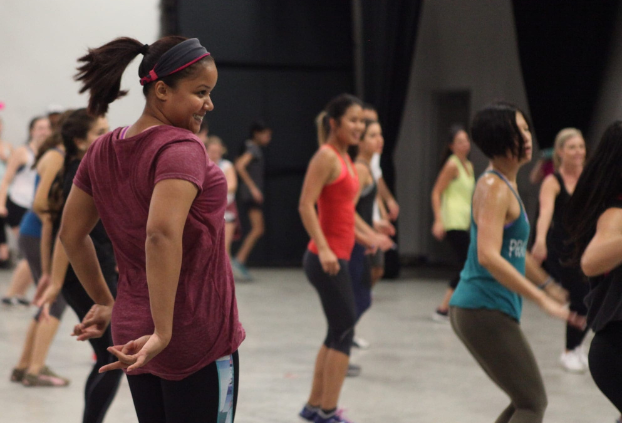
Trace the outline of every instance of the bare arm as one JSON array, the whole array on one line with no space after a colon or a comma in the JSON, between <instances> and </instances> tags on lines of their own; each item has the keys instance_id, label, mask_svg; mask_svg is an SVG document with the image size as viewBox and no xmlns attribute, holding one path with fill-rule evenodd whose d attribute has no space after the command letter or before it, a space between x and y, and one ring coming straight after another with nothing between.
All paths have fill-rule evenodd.
<instances>
[{"instance_id":1,"label":"bare arm","mask_svg":"<svg viewBox=\"0 0 622 423\"><path fill-rule=\"evenodd\" d=\"M443 225L441 213L441 202L442 194L449 185L458 175L459 170L456 164L452 161L448 160L443 167L437 178L431 194L431 202L434 215L434 223L432 229L432 233L436 239L441 240L445 237L445 229Z\"/></svg>"},{"instance_id":2,"label":"bare arm","mask_svg":"<svg viewBox=\"0 0 622 423\"><path fill-rule=\"evenodd\" d=\"M238 181L235 168L232 166L227 169L226 172L224 172L227 183L228 191L230 193L234 193L237 191Z\"/></svg>"},{"instance_id":3,"label":"bare arm","mask_svg":"<svg viewBox=\"0 0 622 423\"><path fill-rule=\"evenodd\" d=\"M399 215L399 206L389 189L385 182L383 176L377 180L378 187L378 191L380 196L386 204L389 211L389 216L392 221L396 220Z\"/></svg>"},{"instance_id":4,"label":"bare arm","mask_svg":"<svg viewBox=\"0 0 622 423\"><path fill-rule=\"evenodd\" d=\"M610 208L603 213L600 217L597 224L596 233L587 247L582 256L581 263L581 267L585 275L589 277L597 276L608 272L622 264L622 236L622 209L618 208Z\"/></svg>"},{"instance_id":5,"label":"bare arm","mask_svg":"<svg viewBox=\"0 0 622 423\"><path fill-rule=\"evenodd\" d=\"M303 186L299 203L299 211L303 225L317 247L320 258L324 271L333 275L339 273L339 264L337 258L330 248L322 230L316 210L315 205L320 195L323 188L332 178L335 172L336 164L338 159L335 153L327 149L320 149L313 157L308 167Z\"/></svg>"},{"instance_id":6,"label":"bare arm","mask_svg":"<svg viewBox=\"0 0 622 423\"><path fill-rule=\"evenodd\" d=\"M145 245L147 278L152 317L155 325L155 333L168 342L172 334L174 305L182 262L183 232L189 211L198 191L197 187L190 182L183 180L163 180L156 185L152 196L147 224L147 236Z\"/></svg>"},{"instance_id":7,"label":"bare arm","mask_svg":"<svg viewBox=\"0 0 622 423\"><path fill-rule=\"evenodd\" d=\"M235 168L243 181L247 185L251 191L254 190L258 190L257 186L250 176L246 169L246 168L253 158L252 154L250 152L246 152L241 156L236 159L235 164Z\"/></svg>"},{"instance_id":8,"label":"bare arm","mask_svg":"<svg viewBox=\"0 0 622 423\"><path fill-rule=\"evenodd\" d=\"M51 186L58 173L62 167L64 158L59 151L49 150L41 159L37 167L40 178L39 184L35 193L33 204L33 210L38 216L42 223L42 234L40 243L41 255L42 277L49 277L51 270L52 238L53 226L51 216L48 211L49 207L48 199Z\"/></svg>"},{"instance_id":9,"label":"bare arm","mask_svg":"<svg viewBox=\"0 0 622 423\"><path fill-rule=\"evenodd\" d=\"M546 259L548 252L547 253L546 239L551 223L554 212L554 206L555 200L561 189L557 180L553 175L549 175L544 181L541 187L539 198L540 207L538 220L536 226L536 236L534 245L532 250L534 259L540 264Z\"/></svg>"},{"instance_id":10,"label":"bare arm","mask_svg":"<svg viewBox=\"0 0 622 423\"><path fill-rule=\"evenodd\" d=\"M539 159L535 164L532 169L529 176L529 179L532 184L535 185L539 184L542 180L544 176L543 171L544 160L543 159Z\"/></svg>"}]
</instances>

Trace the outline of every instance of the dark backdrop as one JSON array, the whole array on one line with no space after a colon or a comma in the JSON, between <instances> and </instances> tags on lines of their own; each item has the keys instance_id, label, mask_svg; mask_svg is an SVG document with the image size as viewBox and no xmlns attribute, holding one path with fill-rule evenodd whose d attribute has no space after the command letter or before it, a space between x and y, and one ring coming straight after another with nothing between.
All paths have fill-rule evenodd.
<instances>
[{"instance_id":1,"label":"dark backdrop","mask_svg":"<svg viewBox=\"0 0 622 423\"><path fill-rule=\"evenodd\" d=\"M320 0L306 1L244 0L209 1L200 0L177 0L177 33L190 37L198 37L215 58L219 73L219 81L212 95L216 110L208 114L211 134L219 135L228 147L232 161L248 135L248 127L252 120L261 119L274 128L272 143L265 149L267 170L265 193L266 233L249 259L252 264L279 265L299 265L308 239L298 215L298 200L307 163L317 148L314 118L330 99L341 92L353 92L353 59L351 5L349 1Z\"/></svg>"},{"instance_id":2,"label":"dark backdrop","mask_svg":"<svg viewBox=\"0 0 622 423\"><path fill-rule=\"evenodd\" d=\"M551 147L558 131L565 127L575 127L588 134L609 56L613 32L618 14L619 0L578 0L574 1L560 0L535 1L525 0L514 0L513 5L521 66L530 110L537 141L541 148Z\"/></svg>"}]
</instances>

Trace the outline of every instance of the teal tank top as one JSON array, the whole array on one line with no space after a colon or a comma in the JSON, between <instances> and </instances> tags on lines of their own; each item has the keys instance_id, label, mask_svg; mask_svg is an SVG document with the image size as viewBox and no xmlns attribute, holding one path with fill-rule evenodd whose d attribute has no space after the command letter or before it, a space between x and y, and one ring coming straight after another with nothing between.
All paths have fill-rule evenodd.
<instances>
[{"instance_id":1,"label":"teal tank top","mask_svg":"<svg viewBox=\"0 0 622 423\"><path fill-rule=\"evenodd\" d=\"M483 309L498 310L519 321L522 310L522 297L496 281L489 271L479 264L477 252L477 226L473 218L473 214L471 210L471 228L470 233L471 239L467 259L460 276L460 281L450 301L451 306L469 309ZM506 260L523 275L525 275L525 258L530 226L523 204L518 194L506 178L499 172L492 170L484 173L494 173L508 185L519 202L521 211L517 219L504 227L501 255Z\"/></svg>"}]
</instances>

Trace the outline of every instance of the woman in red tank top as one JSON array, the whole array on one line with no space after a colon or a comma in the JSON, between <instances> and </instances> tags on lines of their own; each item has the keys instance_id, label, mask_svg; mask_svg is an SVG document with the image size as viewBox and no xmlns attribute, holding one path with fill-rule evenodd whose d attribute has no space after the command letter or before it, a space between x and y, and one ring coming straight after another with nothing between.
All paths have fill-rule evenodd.
<instances>
[{"instance_id":1,"label":"woman in red tank top","mask_svg":"<svg viewBox=\"0 0 622 423\"><path fill-rule=\"evenodd\" d=\"M343 94L331 100L317 119L319 148L309 164L301 194L299 210L304 226L311 238L304 260L304 270L310 282L318 292L328 323L328 334L317 356L312 389L308 402L299 414L303 419L317 423L348 423L337 411L338 398L348 367L350 350L356 319L356 308L348 268L348 261L356 240L367 246L377 245L373 230L356 217L355 206L359 193L359 183L355 168L347 152L349 146L357 145L365 126L362 117L361 101L352 95Z\"/></svg>"}]
</instances>

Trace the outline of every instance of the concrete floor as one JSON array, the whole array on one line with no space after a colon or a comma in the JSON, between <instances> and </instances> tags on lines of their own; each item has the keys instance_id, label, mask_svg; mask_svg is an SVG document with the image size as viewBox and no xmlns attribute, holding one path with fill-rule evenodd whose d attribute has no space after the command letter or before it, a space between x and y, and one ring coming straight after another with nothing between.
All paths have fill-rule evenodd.
<instances>
[{"instance_id":1,"label":"concrete floor","mask_svg":"<svg viewBox=\"0 0 622 423\"><path fill-rule=\"evenodd\" d=\"M347 415L357 423L446 422L492 422L508 403L508 399L483 373L447 325L431 322L430 315L446 286L439 280L406 279L401 281L381 283L374 292L374 305L359 325L358 334L372 343L370 350L353 352L353 361L363 366L362 376L346 381L340 404L348 410ZM300 270L262 270L255 270L256 282L239 285L237 292L241 317L248 335L240 351L241 383L237 419L238 423L289 423L298 421L296 414L307 399L315 354L324 336L325 326L318 299ZM71 311L67 313L49 356L48 364L59 373L72 379L73 383L68 388L27 388L9 382L10 371L19 354L25 329L33 311L0 309L0 422L40 422L61 423L80 422L84 382L91 366L90 345L77 342L68 336L77 319ZM566 373L558 366L558 360L563 344L563 324L546 316L532 305L526 303L522 325L533 347L544 377L549 399L545 422L571 423L614 422L617 412L595 386L589 375L574 375ZM128 387L125 380L107 415L106 422L128 423L136 421ZM0 275L0 292L5 292L10 274L3 271Z\"/></svg>"}]
</instances>

